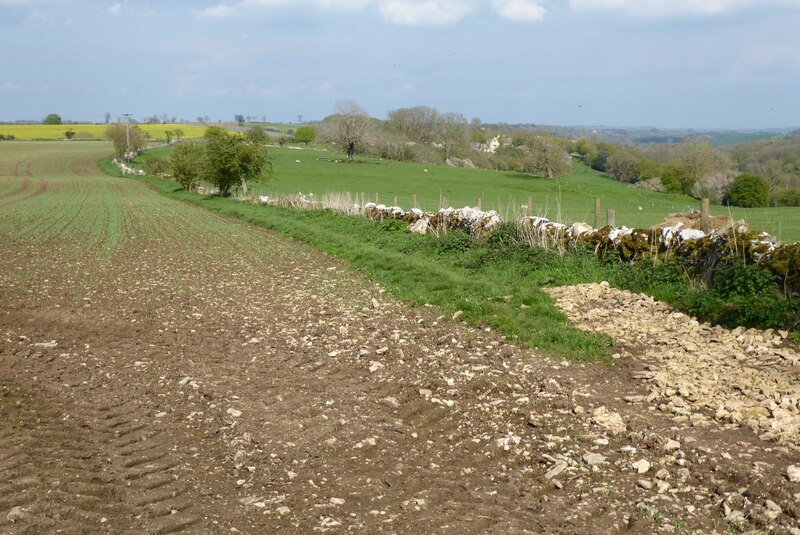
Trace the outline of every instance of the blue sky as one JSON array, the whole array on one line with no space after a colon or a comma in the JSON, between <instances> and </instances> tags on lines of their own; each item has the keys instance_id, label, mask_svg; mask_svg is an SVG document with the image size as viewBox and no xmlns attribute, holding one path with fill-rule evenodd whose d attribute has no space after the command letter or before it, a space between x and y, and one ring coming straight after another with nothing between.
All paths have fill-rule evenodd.
<instances>
[{"instance_id":1,"label":"blue sky","mask_svg":"<svg viewBox=\"0 0 800 535\"><path fill-rule=\"evenodd\" d=\"M0 0L0 120L39 119L52 112L73 120L102 121L104 113L131 113L138 118L161 113L192 120L199 116L231 121L235 113L277 121L316 120L333 113L337 101L354 100L375 117L385 118L388 110L422 104L491 122L551 124L715 128L763 128L800 126L800 0L154 0Z\"/></svg>"}]
</instances>

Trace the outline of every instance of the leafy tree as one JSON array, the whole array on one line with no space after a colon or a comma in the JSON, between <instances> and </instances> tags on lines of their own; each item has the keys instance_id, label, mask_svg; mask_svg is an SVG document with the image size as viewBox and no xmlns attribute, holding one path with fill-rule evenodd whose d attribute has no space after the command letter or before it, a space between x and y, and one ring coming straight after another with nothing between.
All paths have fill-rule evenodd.
<instances>
[{"instance_id":1,"label":"leafy tree","mask_svg":"<svg viewBox=\"0 0 800 535\"><path fill-rule=\"evenodd\" d=\"M240 114L236 114L234 118L235 122L237 122L241 127L245 123L245 119L244 115Z\"/></svg>"},{"instance_id":2,"label":"leafy tree","mask_svg":"<svg viewBox=\"0 0 800 535\"><path fill-rule=\"evenodd\" d=\"M69 129L64 134L66 139L70 139L70 140L74 138L76 134L76 132L71 129Z\"/></svg>"},{"instance_id":3,"label":"leafy tree","mask_svg":"<svg viewBox=\"0 0 800 535\"><path fill-rule=\"evenodd\" d=\"M62 118L57 114L52 113L43 118L42 124L47 125L62 125Z\"/></svg>"},{"instance_id":4,"label":"leafy tree","mask_svg":"<svg viewBox=\"0 0 800 535\"><path fill-rule=\"evenodd\" d=\"M333 136L337 143L341 145L347 156L348 162L354 162L356 153L366 144L370 123L370 118L366 111L353 101L346 101L337 103L337 113L332 117L334 132Z\"/></svg>"},{"instance_id":5,"label":"leafy tree","mask_svg":"<svg viewBox=\"0 0 800 535\"><path fill-rule=\"evenodd\" d=\"M144 132L136 125L114 124L108 126L105 131L105 137L113 142L116 157L123 157L128 152L137 152L146 145L146 137Z\"/></svg>"},{"instance_id":6,"label":"leafy tree","mask_svg":"<svg viewBox=\"0 0 800 535\"><path fill-rule=\"evenodd\" d=\"M174 131L174 135L177 140L181 140L184 136L184 131L181 129L175 129Z\"/></svg>"},{"instance_id":7,"label":"leafy tree","mask_svg":"<svg viewBox=\"0 0 800 535\"><path fill-rule=\"evenodd\" d=\"M199 183L206 170L206 163L205 147L197 143L180 143L174 150L170 159L173 175L182 188L186 190L193 190Z\"/></svg>"},{"instance_id":8,"label":"leafy tree","mask_svg":"<svg viewBox=\"0 0 800 535\"><path fill-rule=\"evenodd\" d=\"M110 124L111 114L110 112L105 112L104 116L105 124Z\"/></svg>"},{"instance_id":9,"label":"leafy tree","mask_svg":"<svg viewBox=\"0 0 800 535\"><path fill-rule=\"evenodd\" d=\"M312 142L316 140L316 132L314 128L310 126L300 126L297 130L294 137L296 142L301 142L307 145Z\"/></svg>"},{"instance_id":10,"label":"leafy tree","mask_svg":"<svg viewBox=\"0 0 800 535\"><path fill-rule=\"evenodd\" d=\"M639 179L640 173L641 156L630 150L622 149L615 152L609 156L605 164L607 174L608 173L621 182L630 183L636 182Z\"/></svg>"},{"instance_id":11,"label":"leafy tree","mask_svg":"<svg viewBox=\"0 0 800 535\"><path fill-rule=\"evenodd\" d=\"M525 172L533 173L542 176L553 178L569 172L571 166L569 157L564 140L558 138L535 135L529 135L524 146L529 155L525 163Z\"/></svg>"},{"instance_id":12,"label":"leafy tree","mask_svg":"<svg viewBox=\"0 0 800 535\"><path fill-rule=\"evenodd\" d=\"M246 138L249 142L261 145L266 144L269 140L269 138L262 126L254 125L248 129L245 135Z\"/></svg>"},{"instance_id":13,"label":"leafy tree","mask_svg":"<svg viewBox=\"0 0 800 535\"><path fill-rule=\"evenodd\" d=\"M757 207L765 207L769 205L769 185L762 177L746 174L742 174L735 178L729 194L729 202L731 205L750 208Z\"/></svg>"},{"instance_id":14,"label":"leafy tree","mask_svg":"<svg viewBox=\"0 0 800 535\"><path fill-rule=\"evenodd\" d=\"M174 134L175 133L171 130L166 130L165 133L166 143L169 144L170 144L173 138Z\"/></svg>"},{"instance_id":15,"label":"leafy tree","mask_svg":"<svg viewBox=\"0 0 800 535\"><path fill-rule=\"evenodd\" d=\"M271 167L265 149L260 145L249 143L242 136L228 132L218 127L212 127L207 130L204 136L207 141L205 149L206 155L208 177L211 182L218 187L222 196L230 196L232 188L241 184L244 193L247 194L247 181L257 181L268 178L271 173Z\"/></svg>"},{"instance_id":16,"label":"leafy tree","mask_svg":"<svg viewBox=\"0 0 800 535\"><path fill-rule=\"evenodd\" d=\"M681 191L686 194L691 194L696 183L706 175L718 171L723 171L730 167L729 162L716 150L709 145L707 140L690 139L683 142L677 147L677 151L671 163L681 187Z\"/></svg>"}]
</instances>

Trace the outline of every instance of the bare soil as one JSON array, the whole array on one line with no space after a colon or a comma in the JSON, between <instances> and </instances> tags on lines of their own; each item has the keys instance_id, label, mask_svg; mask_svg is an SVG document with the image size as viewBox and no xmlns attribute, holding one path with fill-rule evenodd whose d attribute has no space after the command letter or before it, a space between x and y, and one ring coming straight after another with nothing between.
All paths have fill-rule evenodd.
<instances>
[{"instance_id":1,"label":"bare soil","mask_svg":"<svg viewBox=\"0 0 800 535\"><path fill-rule=\"evenodd\" d=\"M0 238L0 531L4 533L461 533L700 533L746 531L786 533L800 528L800 483L788 480L787 467L800 464L799 453L782 443L762 440L750 428L717 424L710 415L708 425L695 426L655 407L659 400L628 403L624 397L649 395L651 389L633 376L649 370L645 349L629 345L625 356L609 363L581 364L561 362L506 342L493 332L440 316L434 308L407 306L343 263L284 237L155 197L144 186L119 183L109 186L120 209L122 234L111 252L104 245L113 234L99 231L96 243L55 234L43 241ZM60 186L52 181L45 197Z\"/></svg>"}]
</instances>

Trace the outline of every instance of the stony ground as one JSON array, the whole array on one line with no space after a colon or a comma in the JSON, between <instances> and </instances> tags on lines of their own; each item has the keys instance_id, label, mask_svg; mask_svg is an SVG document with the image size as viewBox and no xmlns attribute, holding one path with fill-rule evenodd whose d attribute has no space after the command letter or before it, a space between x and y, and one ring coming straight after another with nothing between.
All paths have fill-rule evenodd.
<instances>
[{"instance_id":1,"label":"stony ground","mask_svg":"<svg viewBox=\"0 0 800 535\"><path fill-rule=\"evenodd\" d=\"M611 333L619 342L612 365L560 362L508 343L492 331L467 326L428 307L409 308L342 263L288 239L159 198L136 182L101 178L89 157L85 161L28 165L26 160L0 164L0 532L219 533L727 533L731 532L800 533L800 457L795 436L785 430L795 419L798 386L796 352L768 347L773 340L709 329L633 296L617 303L607 287L555 291L575 322ZM644 311L674 330L672 339L658 338L659 328L631 328ZM32 202L60 194L72 211L35 210ZM101 211L92 201L93 188L103 188ZM676 331L688 325L698 335L687 340ZM740 335L754 350L730 344ZM728 356L714 361L708 347Z\"/></svg>"}]
</instances>

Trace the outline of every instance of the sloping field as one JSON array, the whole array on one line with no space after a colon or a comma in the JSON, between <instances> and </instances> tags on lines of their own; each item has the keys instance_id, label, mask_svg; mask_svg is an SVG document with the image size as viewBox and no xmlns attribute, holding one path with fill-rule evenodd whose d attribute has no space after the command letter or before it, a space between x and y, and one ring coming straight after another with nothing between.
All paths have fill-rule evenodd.
<instances>
[{"instance_id":1,"label":"sloping field","mask_svg":"<svg viewBox=\"0 0 800 535\"><path fill-rule=\"evenodd\" d=\"M785 531L798 527L800 482L790 481L800 458L790 444L767 443L738 425L697 425L654 406L676 406L674 390L649 400L647 385L635 380L649 369L631 345L616 365L563 363L515 346L489 330L467 326L428 307L408 307L341 262L290 239L157 195L140 182L102 175L95 162L109 151L108 145L55 143L0 144L0 533L134 533L453 533L464 534Z\"/></svg>"},{"instance_id":2,"label":"sloping field","mask_svg":"<svg viewBox=\"0 0 800 535\"><path fill-rule=\"evenodd\" d=\"M606 224L606 210L615 209L617 225L646 228L661 222L667 215L701 208L698 200L687 196L653 192L618 182L592 170L579 162L574 162L574 173L555 180L528 175L480 169L464 169L364 158L357 164L336 163L343 156L320 151L271 148L270 153L274 158L274 180L267 184L256 186L257 194L278 194L313 193L319 197L327 193L364 193L367 200L380 202L387 204L397 203L407 209L411 208L413 195L417 195L419 207L426 210L439 210L441 196L453 207L475 206L478 198L482 199L482 209L493 209L512 219L525 214L529 195L532 201L532 214L567 223L584 221L594 225L594 197L600 197L602 207L602 224ZM800 240L800 208L745 209L712 206L712 216L730 216L737 219L745 219L753 229L767 232L787 242Z\"/></svg>"}]
</instances>

